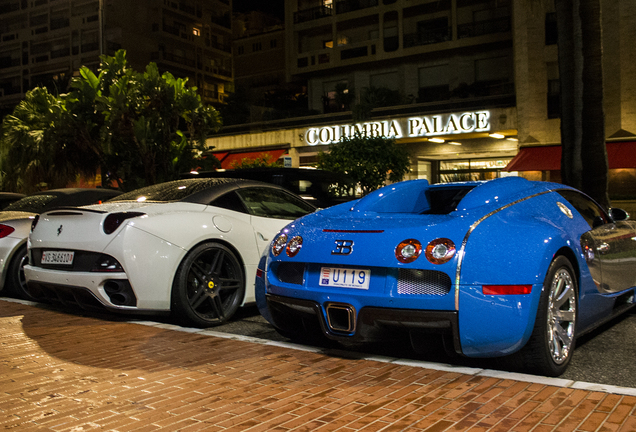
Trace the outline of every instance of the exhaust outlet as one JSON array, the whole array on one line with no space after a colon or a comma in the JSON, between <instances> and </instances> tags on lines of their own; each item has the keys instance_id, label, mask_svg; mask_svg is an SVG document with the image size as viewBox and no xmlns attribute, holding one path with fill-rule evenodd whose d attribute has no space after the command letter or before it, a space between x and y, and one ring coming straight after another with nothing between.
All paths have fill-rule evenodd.
<instances>
[{"instance_id":1,"label":"exhaust outlet","mask_svg":"<svg viewBox=\"0 0 636 432\"><path fill-rule=\"evenodd\" d=\"M329 328L336 332L342 332L353 333L355 332L356 316L356 312L354 307L348 304L330 303L325 306L327 318Z\"/></svg>"}]
</instances>

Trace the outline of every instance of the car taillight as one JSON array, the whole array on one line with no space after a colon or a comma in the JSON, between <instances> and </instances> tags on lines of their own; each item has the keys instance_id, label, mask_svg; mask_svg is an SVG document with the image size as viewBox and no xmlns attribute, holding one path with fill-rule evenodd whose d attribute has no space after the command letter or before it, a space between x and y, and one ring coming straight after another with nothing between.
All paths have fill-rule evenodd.
<instances>
[{"instance_id":1,"label":"car taillight","mask_svg":"<svg viewBox=\"0 0 636 432\"><path fill-rule=\"evenodd\" d=\"M295 236L290 239L291 240L287 243L286 252L289 257L293 257L300 251L302 247L303 241L302 237L298 236Z\"/></svg>"},{"instance_id":2,"label":"car taillight","mask_svg":"<svg viewBox=\"0 0 636 432\"><path fill-rule=\"evenodd\" d=\"M450 239L444 238L439 238L430 242L427 246L425 251L425 255L429 262L436 264L443 264L447 262L452 259L455 254L456 250L455 245Z\"/></svg>"},{"instance_id":3,"label":"car taillight","mask_svg":"<svg viewBox=\"0 0 636 432\"><path fill-rule=\"evenodd\" d=\"M9 235L16 230L14 228L7 225L0 224L0 238L3 238Z\"/></svg>"},{"instance_id":4,"label":"car taillight","mask_svg":"<svg viewBox=\"0 0 636 432\"><path fill-rule=\"evenodd\" d=\"M530 294L532 289L532 285L482 285L482 291L484 295L519 295Z\"/></svg>"},{"instance_id":5,"label":"car taillight","mask_svg":"<svg viewBox=\"0 0 636 432\"><path fill-rule=\"evenodd\" d=\"M39 215L36 215L33 219L31 225L31 233L34 230L39 220Z\"/></svg>"},{"instance_id":6,"label":"car taillight","mask_svg":"<svg viewBox=\"0 0 636 432\"><path fill-rule=\"evenodd\" d=\"M414 239L407 239L398 244L395 250L395 255L398 261L402 263L410 263L416 260L420 255L422 251L422 245L418 240Z\"/></svg>"},{"instance_id":7,"label":"car taillight","mask_svg":"<svg viewBox=\"0 0 636 432\"><path fill-rule=\"evenodd\" d=\"M272 252L274 256L279 256L280 254L285 248L287 241L288 238L287 234L283 233L276 238L272 244Z\"/></svg>"},{"instance_id":8,"label":"car taillight","mask_svg":"<svg viewBox=\"0 0 636 432\"><path fill-rule=\"evenodd\" d=\"M110 234L114 232L125 220L137 217L145 216L145 213L137 212L122 212L120 213L112 213L107 216L104 221L103 226L103 230L106 234Z\"/></svg>"}]
</instances>

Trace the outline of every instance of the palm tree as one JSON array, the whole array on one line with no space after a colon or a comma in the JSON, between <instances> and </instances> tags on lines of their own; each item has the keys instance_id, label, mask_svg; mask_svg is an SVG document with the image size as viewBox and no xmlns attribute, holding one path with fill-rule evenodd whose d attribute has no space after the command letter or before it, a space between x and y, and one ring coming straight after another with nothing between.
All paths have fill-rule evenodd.
<instances>
[{"instance_id":1,"label":"palm tree","mask_svg":"<svg viewBox=\"0 0 636 432\"><path fill-rule=\"evenodd\" d=\"M562 179L564 183L583 190L600 204L607 208L610 204L608 192L608 164L605 137L605 120L603 104L602 33L601 26L601 7L600 0L555 0L558 34L559 70L561 94L561 131L562 153L561 167Z\"/></svg>"}]
</instances>

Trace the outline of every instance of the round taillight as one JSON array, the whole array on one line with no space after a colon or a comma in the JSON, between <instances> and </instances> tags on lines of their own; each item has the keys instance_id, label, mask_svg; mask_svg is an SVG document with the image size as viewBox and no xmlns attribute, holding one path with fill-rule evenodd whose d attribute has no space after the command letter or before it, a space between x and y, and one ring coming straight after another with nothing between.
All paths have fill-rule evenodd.
<instances>
[{"instance_id":1,"label":"round taillight","mask_svg":"<svg viewBox=\"0 0 636 432\"><path fill-rule=\"evenodd\" d=\"M420 255L422 251L422 245L418 240L414 239L408 239L403 241L396 247L395 251L395 255L398 261L402 263L410 263L416 260Z\"/></svg>"},{"instance_id":2,"label":"round taillight","mask_svg":"<svg viewBox=\"0 0 636 432\"><path fill-rule=\"evenodd\" d=\"M452 259L455 254L456 250L455 245L450 239L444 238L439 238L432 241L427 245L425 253L426 258L433 264L443 264L447 262Z\"/></svg>"},{"instance_id":3,"label":"round taillight","mask_svg":"<svg viewBox=\"0 0 636 432\"><path fill-rule=\"evenodd\" d=\"M289 257L293 257L299 252L302 247L303 241L302 237L298 236L295 236L290 239L288 243L287 242L286 252Z\"/></svg>"},{"instance_id":4,"label":"round taillight","mask_svg":"<svg viewBox=\"0 0 636 432\"><path fill-rule=\"evenodd\" d=\"M274 256L279 256L282 251L284 250L288 239L287 234L282 233L284 234L282 234L276 238L272 244L272 252Z\"/></svg>"}]
</instances>

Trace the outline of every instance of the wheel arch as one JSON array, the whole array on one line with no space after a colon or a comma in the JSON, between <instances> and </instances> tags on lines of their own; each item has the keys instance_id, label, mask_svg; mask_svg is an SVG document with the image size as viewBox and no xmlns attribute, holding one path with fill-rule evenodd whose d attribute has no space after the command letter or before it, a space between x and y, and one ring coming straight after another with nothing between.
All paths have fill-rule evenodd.
<instances>
[{"instance_id":1,"label":"wheel arch","mask_svg":"<svg viewBox=\"0 0 636 432\"><path fill-rule=\"evenodd\" d=\"M4 266L2 271L0 275L0 292L6 293L5 289L6 287L12 265L17 253L23 246L27 246L27 258L29 255L28 247L27 243L27 239L25 238L14 246L11 251L7 258Z\"/></svg>"},{"instance_id":2,"label":"wheel arch","mask_svg":"<svg viewBox=\"0 0 636 432\"><path fill-rule=\"evenodd\" d=\"M239 261L243 274L244 282L247 289L247 284L246 265L241 253L239 251L232 243L224 239L218 238L207 238L199 241L191 246L181 259L177 267L178 270L184 261L190 253L194 249L199 246L206 243L217 243L221 244L231 250L235 255ZM170 292L171 296L174 289L175 281L178 271L176 271L173 276Z\"/></svg>"},{"instance_id":3,"label":"wheel arch","mask_svg":"<svg viewBox=\"0 0 636 432\"><path fill-rule=\"evenodd\" d=\"M577 286L577 294L579 294L581 282L581 271L580 267L579 262L575 253L570 247L563 246L553 255L552 261L558 257L563 256L568 259L570 263L573 267L575 274Z\"/></svg>"}]
</instances>

